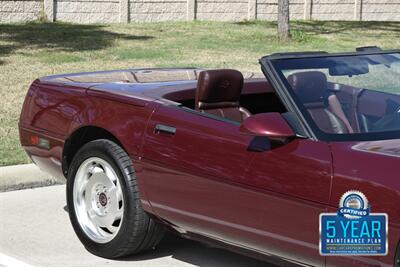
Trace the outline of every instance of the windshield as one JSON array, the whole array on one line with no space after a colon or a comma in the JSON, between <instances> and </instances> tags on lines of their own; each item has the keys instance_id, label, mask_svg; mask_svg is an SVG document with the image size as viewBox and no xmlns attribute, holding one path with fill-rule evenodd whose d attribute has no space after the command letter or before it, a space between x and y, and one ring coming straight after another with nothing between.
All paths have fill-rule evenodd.
<instances>
[{"instance_id":1,"label":"windshield","mask_svg":"<svg viewBox=\"0 0 400 267\"><path fill-rule=\"evenodd\" d=\"M361 137L365 139L388 138L400 138L400 53L395 53L385 54L338 56L314 57L287 59L276 59L271 61L281 78L289 89L293 97L306 117L317 133L329 139L354 140Z\"/></svg>"}]
</instances>

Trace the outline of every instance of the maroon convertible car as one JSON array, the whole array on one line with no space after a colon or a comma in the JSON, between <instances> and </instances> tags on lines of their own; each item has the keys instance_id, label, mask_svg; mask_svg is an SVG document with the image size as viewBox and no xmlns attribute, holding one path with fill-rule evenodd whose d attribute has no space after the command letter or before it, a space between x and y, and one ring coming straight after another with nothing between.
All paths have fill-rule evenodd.
<instances>
[{"instance_id":1,"label":"maroon convertible car","mask_svg":"<svg viewBox=\"0 0 400 267\"><path fill-rule=\"evenodd\" d=\"M21 144L34 163L52 175L67 178L67 201L71 223L77 235L88 251L103 257L115 258L155 248L166 228L188 238L207 242L283 265L328 266L400 266L400 50L384 51L376 47L363 47L352 53L303 52L273 54L259 59L263 75L245 75L233 69L135 69L50 76L35 80L27 93L19 123ZM358 255L331 256L320 253L319 217L321 213L337 212L342 195L350 190L357 190L367 197L372 211L387 214L387 250L385 254L372 256Z\"/></svg>"}]
</instances>

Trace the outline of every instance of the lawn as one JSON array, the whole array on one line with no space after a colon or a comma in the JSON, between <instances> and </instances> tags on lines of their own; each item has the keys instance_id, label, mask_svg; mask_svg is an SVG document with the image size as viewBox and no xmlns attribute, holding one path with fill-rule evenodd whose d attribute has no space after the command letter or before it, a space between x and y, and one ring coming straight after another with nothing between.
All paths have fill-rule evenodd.
<instances>
[{"instance_id":1,"label":"lawn","mask_svg":"<svg viewBox=\"0 0 400 267\"><path fill-rule=\"evenodd\" d=\"M172 67L193 66L210 68L217 67L228 67L248 71L259 72L258 59L265 54L282 51L324 50L329 51L353 51L356 46L376 45L386 48L400 48L400 22L334 22L298 21L292 22L293 41L281 44L276 37L276 27L275 23L255 21L234 23L194 21L196 22L162 23L133 23L126 25L117 24L109 25L77 25L58 23L0 24L0 165L6 165L30 162L19 145L17 124L22 103L29 85L35 78L51 74L138 67Z\"/></svg>"}]
</instances>

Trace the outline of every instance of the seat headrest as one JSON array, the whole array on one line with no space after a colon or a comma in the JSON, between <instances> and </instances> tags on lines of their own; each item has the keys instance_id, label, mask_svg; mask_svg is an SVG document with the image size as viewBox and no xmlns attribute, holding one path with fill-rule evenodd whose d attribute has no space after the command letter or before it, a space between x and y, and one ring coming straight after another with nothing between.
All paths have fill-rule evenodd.
<instances>
[{"instance_id":1,"label":"seat headrest","mask_svg":"<svg viewBox=\"0 0 400 267\"><path fill-rule=\"evenodd\" d=\"M230 107L238 107L244 79L242 73L236 70L228 69L219 69L217 70L208 70L200 72L198 79L196 94L196 109L206 109Z\"/></svg>"},{"instance_id":2,"label":"seat headrest","mask_svg":"<svg viewBox=\"0 0 400 267\"><path fill-rule=\"evenodd\" d=\"M309 71L307 72L300 72L289 75L287 79L289 83L292 87L298 97L299 97L303 104L314 103L322 103L326 102L328 95L328 84L326 75L324 73L317 71Z\"/></svg>"}]
</instances>

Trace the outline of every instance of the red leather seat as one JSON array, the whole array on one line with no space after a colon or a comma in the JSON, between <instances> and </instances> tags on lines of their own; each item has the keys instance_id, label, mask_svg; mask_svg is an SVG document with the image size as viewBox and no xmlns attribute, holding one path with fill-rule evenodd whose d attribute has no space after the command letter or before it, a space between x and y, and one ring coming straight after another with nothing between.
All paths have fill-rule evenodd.
<instances>
[{"instance_id":1,"label":"red leather seat","mask_svg":"<svg viewBox=\"0 0 400 267\"><path fill-rule=\"evenodd\" d=\"M242 73L236 70L226 69L219 69L217 70L209 70L203 71L199 74L195 100L195 108L197 110L215 115L235 121L241 122L246 118L252 114L238 104L243 86L243 77Z\"/></svg>"},{"instance_id":2,"label":"red leather seat","mask_svg":"<svg viewBox=\"0 0 400 267\"><path fill-rule=\"evenodd\" d=\"M307 72L301 72L289 75L287 79L298 97L309 112L317 126L323 131L327 133L337 133L341 134L349 132L345 122L341 119L339 114L344 114L342 110L336 110L339 108L331 105L327 98L332 96L328 89L328 84L326 76L324 73L317 71L309 71ZM334 94L333 97L337 97Z\"/></svg>"}]
</instances>

